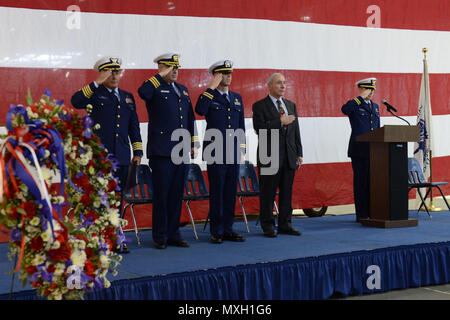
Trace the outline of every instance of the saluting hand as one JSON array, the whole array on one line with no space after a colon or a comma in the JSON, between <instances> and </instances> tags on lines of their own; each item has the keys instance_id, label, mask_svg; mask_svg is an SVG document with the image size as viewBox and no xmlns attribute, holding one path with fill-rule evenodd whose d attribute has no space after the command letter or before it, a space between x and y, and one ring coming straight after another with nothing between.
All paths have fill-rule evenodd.
<instances>
[{"instance_id":1,"label":"saluting hand","mask_svg":"<svg viewBox=\"0 0 450 320\"><path fill-rule=\"evenodd\" d=\"M223 76L223 74L218 72L214 74L214 77L208 85L209 88L213 90L214 90L218 87L222 80Z\"/></svg>"},{"instance_id":2,"label":"saluting hand","mask_svg":"<svg viewBox=\"0 0 450 320\"><path fill-rule=\"evenodd\" d=\"M166 77L171 73L174 68L174 66L169 66L171 67L165 68L159 72L159 74L165 81L166 79Z\"/></svg>"},{"instance_id":3,"label":"saluting hand","mask_svg":"<svg viewBox=\"0 0 450 320\"><path fill-rule=\"evenodd\" d=\"M95 81L98 85L100 85L104 83L112 74L112 70L103 70L99 72L99 75Z\"/></svg>"}]
</instances>

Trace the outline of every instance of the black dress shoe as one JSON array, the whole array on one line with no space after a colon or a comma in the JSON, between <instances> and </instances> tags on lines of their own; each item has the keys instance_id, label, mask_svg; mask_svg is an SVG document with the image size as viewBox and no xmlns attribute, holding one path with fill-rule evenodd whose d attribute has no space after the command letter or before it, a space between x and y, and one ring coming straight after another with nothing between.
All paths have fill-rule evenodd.
<instances>
[{"instance_id":1,"label":"black dress shoe","mask_svg":"<svg viewBox=\"0 0 450 320\"><path fill-rule=\"evenodd\" d=\"M189 243L184 240L181 240L177 241L168 241L167 244L170 245L178 247L189 247Z\"/></svg>"},{"instance_id":2,"label":"black dress shoe","mask_svg":"<svg viewBox=\"0 0 450 320\"><path fill-rule=\"evenodd\" d=\"M279 227L278 232L280 234L284 234L300 236L301 234L301 232L293 228L284 229L280 229Z\"/></svg>"},{"instance_id":3,"label":"black dress shoe","mask_svg":"<svg viewBox=\"0 0 450 320\"><path fill-rule=\"evenodd\" d=\"M210 239L212 243L219 244L220 244L224 241L223 240L222 236L218 235L212 235Z\"/></svg>"},{"instance_id":4,"label":"black dress shoe","mask_svg":"<svg viewBox=\"0 0 450 320\"><path fill-rule=\"evenodd\" d=\"M271 231L264 232L264 236L266 237L273 238L277 237L277 232L273 230L269 230Z\"/></svg>"},{"instance_id":5,"label":"black dress shoe","mask_svg":"<svg viewBox=\"0 0 450 320\"><path fill-rule=\"evenodd\" d=\"M167 248L167 244L165 243L154 242L154 244L155 248L159 249L163 249Z\"/></svg>"},{"instance_id":6,"label":"black dress shoe","mask_svg":"<svg viewBox=\"0 0 450 320\"><path fill-rule=\"evenodd\" d=\"M223 240L231 241L236 242L244 242L245 240L245 239L242 235L232 232L234 233L228 234L224 234L223 236Z\"/></svg>"}]
</instances>

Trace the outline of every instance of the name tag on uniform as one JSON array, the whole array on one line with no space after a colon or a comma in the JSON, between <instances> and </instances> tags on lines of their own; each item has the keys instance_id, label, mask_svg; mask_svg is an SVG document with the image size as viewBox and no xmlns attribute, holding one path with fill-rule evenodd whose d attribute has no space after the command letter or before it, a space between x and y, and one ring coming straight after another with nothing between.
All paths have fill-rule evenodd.
<instances>
[{"instance_id":1,"label":"name tag on uniform","mask_svg":"<svg viewBox=\"0 0 450 320\"><path fill-rule=\"evenodd\" d=\"M161 90L161 93L170 93L170 91L166 90Z\"/></svg>"},{"instance_id":2,"label":"name tag on uniform","mask_svg":"<svg viewBox=\"0 0 450 320\"><path fill-rule=\"evenodd\" d=\"M99 96L99 99L108 99L108 97L104 96Z\"/></svg>"}]
</instances>

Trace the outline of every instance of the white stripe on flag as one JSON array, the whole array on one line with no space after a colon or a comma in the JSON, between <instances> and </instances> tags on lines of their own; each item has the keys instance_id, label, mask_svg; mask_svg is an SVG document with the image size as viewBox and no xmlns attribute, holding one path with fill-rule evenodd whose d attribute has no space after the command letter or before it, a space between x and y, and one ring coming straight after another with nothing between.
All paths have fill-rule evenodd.
<instances>
[{"instance_id":1,"label":"white stripe on flag","mask_svg":"<svg viewBox=\"0 0 450 320\"><path fill-rule=\"evenodd\" d=\"M80 13L80 29L67 29L67 12L59 11L0 7L0 20L2 24L0 40L3 44L0 48L0 67L61 68L91 69L96 59L105 54L122 57L126 69L154 69L153 58L165 52L171 51L180 52L182 68L205 69L213 62L224 58L224 53L235 62L235 67L239 69L277 69L364 72L421 73L420 67L417 63L423 46L427 46L435 57L434 72L450 73L450 60L446 57L450 49L450 32L372 28L279 21L248 19L142 15L122 14Z\"/></svg>"}]
</instances>

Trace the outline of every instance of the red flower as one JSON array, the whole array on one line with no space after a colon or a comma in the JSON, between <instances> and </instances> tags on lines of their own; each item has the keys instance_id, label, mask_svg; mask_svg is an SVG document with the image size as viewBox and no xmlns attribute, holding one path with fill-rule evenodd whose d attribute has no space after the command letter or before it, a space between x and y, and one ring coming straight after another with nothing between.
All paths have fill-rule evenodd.
<instances>
[{"instance_id":1,"label":"red flower","mask_svg":"<svg viewBox=\"0 0 450 320\"><path fill-rule=\"evenodd\" d=\"M95 276L94 271L95 273L95 267L93 263L90 259L86 259L85 266L84 265L85 273L89 276L93 277Z\"/></svg>"},{"instance_id":2,"label":"red flower","mask_svg":"<svg viewBox=\"0 0 450 320\"><path fill-rule=\"evenodd\" d=\"M47 271L47 272L52 273L56 270L56 267L52 264L48 266Z\"/></svg>"},{"instance_id":3,"label":"red flower","mask_svg":"<svg viewBox=\"0 0 450 320\"><path fill-rule=\"evenodd\" d=\"M90 258L94 256L94 251L90 248L86 248L85 251L87 258Z\"/></svg>"},{"instance_id":4,"label":"red flower","mask_svg":"<svg viewBox=\"0 0 450 320\"><path fill-rule=\"evenodd\" d=\"M71 247L66 243L62 243L60 248L51 250L49 250L48 255L49 258L53 261L65 261L70 259L71 253Z\"/></svg>"},{"instance_id":5,"label":"red flower","mask_svg":"<svg viewBox=\"0 0 450 320\"><path fill-rule=\"evenodd\" d=\"M113 179L114 180L110 180L107 187L108 188L108 192L111 192L115 190L117 186L117 184L115 180Z\"/></svg>"},{"instance_id":6,"label":"red flower","mask_svg":"<svg viewBox=\"0 0 450 320\"><path fill-rule=\"evenodd\" d=\"M20 206L26 213L26 217L30 219L33 218L36 213L36 207L34 203L28 202L23 202Z\"/></svg>"},{"instance_id":7,"label":"red flower","mask_svg":"<svg viewBox=\"0 0 450 320\"><path fill-rule=\"evenodd\" d=\"M83 194L83 195L81 199L81 203L86 206L90 206L89 205L91 202L91 200L88 194L87 193Z\"/></svg>"},{"instance_id":8,"label":"red flower","mask_svg":"<svg viewBox=\"0 0 450 320\"><path fill-rule=\"evenodd\" d=\"M11 220L15 220L19 218L19 213L18 213L16 208L11 208L11 211L8 215Z\"/></svg>"},{"instance_id":9,"label":"red flower","mask_svg":"<svg viewBox=\"0 0 450 320\"><path fill-rule=\"evenodd\" d=\"M42 250L42 249L44 245L43 239L39 236L35 236L31 241L30 246L33 251L38 251Z\"/></svg>"},{"instance_id":10,"label":"red flower","mask_svg":"<svg viewBox=\"0 0 450 320\"><path fill-rule=\"evenodd\" d=\"M93 211L91 210L86 213L85 218L87 219L91 218L91 222L97 221L96 220L100 217Z\"/></svg>"},{"instance_id":11,"label":"red flower","mask_svg":"<svg viewBox=\"0 0 450 320\"><path fill-rule=\"evenodd\" d=\"M25 269L27 273L31 275L37 272L37 268L34 266L29 266Z\"/></svg>"}]
</instances>

